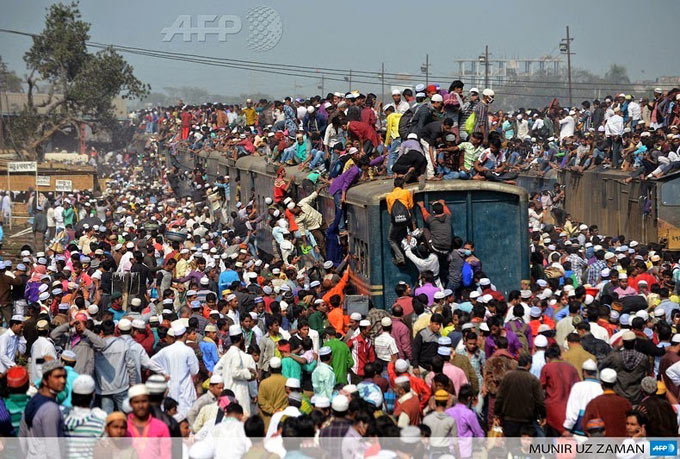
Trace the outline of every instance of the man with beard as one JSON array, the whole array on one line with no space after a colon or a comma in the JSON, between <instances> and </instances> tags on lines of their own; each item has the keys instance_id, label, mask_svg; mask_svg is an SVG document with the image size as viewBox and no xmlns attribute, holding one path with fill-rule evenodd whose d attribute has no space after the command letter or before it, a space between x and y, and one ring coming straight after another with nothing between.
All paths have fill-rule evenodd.
<instances>
[{"instance_id":1,"label":"man with beard","mask_svg":"<svg viewBox=\"0 0 680 459\"><path fill-rule=\"evenodd\" d=\"M213 372L214 375L221 375L224 383L224 388L233 391L236 399L243 408L247 416L250 416L250 401L249 382L257 377L255 369L255 364L251 356L244 352L244 342L243 331L240 325L236 324L229 327L229 336L232 344L226 352L215 366Z\"/></svg>"}]
</instances>

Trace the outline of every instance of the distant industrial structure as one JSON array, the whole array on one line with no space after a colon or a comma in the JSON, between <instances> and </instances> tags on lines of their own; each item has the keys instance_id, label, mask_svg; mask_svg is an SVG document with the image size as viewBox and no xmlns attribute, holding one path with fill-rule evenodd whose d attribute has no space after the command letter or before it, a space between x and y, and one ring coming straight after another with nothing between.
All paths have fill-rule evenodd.
<instances>
[{"instance_id":1,"label":"distant industrial structure","mask_svg":"<svg viewBox=\"0 0 680 459\"><path fill-rule=\"evenodd\" d=\"M466 84L473 86L484 86L484 83L488 64L488 72L489 86L501 84L507 80L515 78L540 74L556 75L560 73L560 68L564 59L560 56L547 56L535 58L504 58L486 57L484 54L476 58L456 59L455 61L458 65L458 75L466 78Z\"/></svg>"}]
</instances>

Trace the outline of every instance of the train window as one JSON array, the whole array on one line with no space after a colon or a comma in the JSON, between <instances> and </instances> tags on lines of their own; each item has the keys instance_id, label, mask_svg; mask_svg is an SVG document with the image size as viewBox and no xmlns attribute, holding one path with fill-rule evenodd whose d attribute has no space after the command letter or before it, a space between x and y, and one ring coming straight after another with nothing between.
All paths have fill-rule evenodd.
<instances>
[{"instance_id":1,"label":"train window","mask_svg":"<svg viewBox=\"0 0 680 459\"><path fill-rule=\"evenodd\" d=\"M352 265L357 272L366 277L369 277L369 259L368 244L357 238L353 237L350 240L350 252L354 257Z\"/></svg>"},{"instance_id":2,"label":"train window","mask_svg":"<svg viewBox=\"0 0 680 459\"><path fill-rule=\"evenodd\" d=\"M661 190L662 200L662 204L666 206L680 206L680 179L676 179L665 183L663 183Z\"/></svg>"}]
</instances>

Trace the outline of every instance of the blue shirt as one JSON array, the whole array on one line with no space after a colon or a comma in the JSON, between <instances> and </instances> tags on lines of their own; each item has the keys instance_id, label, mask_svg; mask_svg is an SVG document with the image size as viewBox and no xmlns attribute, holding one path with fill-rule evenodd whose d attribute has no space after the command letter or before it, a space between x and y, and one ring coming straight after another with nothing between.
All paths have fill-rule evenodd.
<instances>
[{"instance_id":1,"label":"blue shirt","mask_svg":"<svg viewBox=\"0 0 680 459\"><path fill-rule=\"evenodd\" d=\"M237 281L241 282L236 271L228 269L221 273L218 281L219 295L220 297L222 292L230 286L233 282Z\"/></svg>"},{"instance_id":2,"label":"blue shirt","mask_svg":"<svg viewBox=\"0 0 680 459\"><path fill-rule=\"evenodd\" d=\"M202 352L203 356L203 361L207 370L210 372L213 372L214 367L219 360L218 352L217 347L215 343L211 341L204 340L199 343L199 347Z\"/></svg>"}]
</instances>

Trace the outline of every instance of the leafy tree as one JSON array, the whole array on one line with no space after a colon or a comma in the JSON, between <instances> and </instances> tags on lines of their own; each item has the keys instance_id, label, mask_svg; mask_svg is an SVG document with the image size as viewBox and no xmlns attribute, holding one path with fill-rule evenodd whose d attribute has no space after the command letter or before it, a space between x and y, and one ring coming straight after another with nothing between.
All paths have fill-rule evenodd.
<instances>
[{"instance_id":1,"label":"leafy tree","mask_svg":"<svg viewBox=\"0 0 680 459\"><path fill-rule=\"evenodd\" d=\"M626 67L616 64L612 64L607 72L605 73L604 78L607 81L614 83L630 83L630 80L628 76Z\"/></svg>"},{"instance_id":2,"label":"leafy tree","mask_svg":"<svg viewBox=\"0 0 680 459\"><path fill-rule=\"evenodd\" d=\"M131 66L112 48L106 48L94 53L87 51L90 24L82 20L77 2L66 5L59 3L50 6L47 11L45 26L41 34L34 37L32 46L23 57L29 69L27 103L16 121L17 137L23 139L23 147L30 158L42 157L42 146L53 134L68 128L78 130L80 123L87 123L94 128L111 126L115 121L113 100L117 96L124 98L141 98L149 92L150 88L135 77ZM33 96L37 83L47 86L49 97L44 103L34 104Z\"/></svg>"},{"instance_id":3,"label":"leafy tree","mask_svg":"<svg viewBox=\"0 0 680 459\"><path fill-rule=\"evenodd\" d=\"M6 64L0 55L0 92L23 92L22 82L21 78L17 76L15 72L8 69Z\"/></svg>"}]
</instances>

